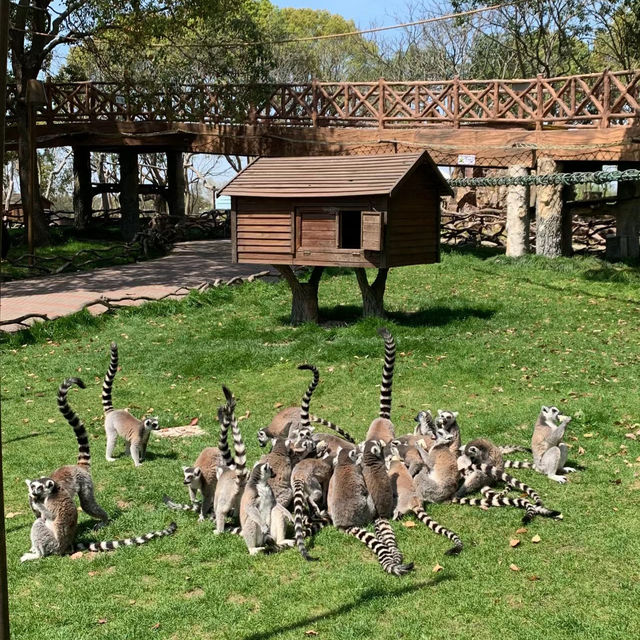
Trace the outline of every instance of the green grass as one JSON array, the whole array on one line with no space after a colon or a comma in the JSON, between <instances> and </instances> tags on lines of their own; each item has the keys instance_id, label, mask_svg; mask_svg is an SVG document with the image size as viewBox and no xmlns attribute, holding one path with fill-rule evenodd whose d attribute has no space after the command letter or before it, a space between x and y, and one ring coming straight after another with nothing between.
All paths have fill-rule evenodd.
<instances>
[{"instance_id":1,"label":"green grass","mask_svg":"<svg viewBox=\"0 0 640 640\"><path fill-rule=\"evenodd\" d=\"M54 272L72 258L76 268L65 268L65 273L71 271L87 271L92 269L130 263L134 261L134 255L126 255L122 248L123 242L117 229L112 227L106 227L81 234L70 228L51 228L52 237L50 246L36 248L36 264ZM26 259L20 260L19 266L10 263L29 253L28 248L24 241L24 236L22 230L11 230L12 241L7 260L0 263L0 280L4 282L12 280L27 279L49 275L38 268L28 268ZM99 250L99 254L84 254L74 258L78 251ZM140 252L136 252L139 260L144 260L144 256ZM113 248L109 253L103 250ZM47 258L57 258L53 261Z\"/></svg>"},{"instance_id":2,"label":"green grass","mask_svg":"<svg viewBox=\"0 0 640 640\"><path fill-rule=\"evenodd\" d=\"M454 505L433 505L428 512L461 536L466 546L459 558L444 557L449 542L424 528L395 525L401 549L417 570L401 579L386 575L361 543L329 528L315 540L316 563L305 563L294 550L267 557L249 557L241 538L213 536L211 524L198 524L192 515L170 513L161 504L162 493L186 499L179 466L192 463L202 448L216 442L215 410L222 400L222 382L237 394L239 412L252 411L242 425L252 463L260 453L254 433L276 413L275 403L297 404L309 379L295 367L306 360L321 367L321 383L312 402L313 410L361 436L377 410L383 346L375 330L382 322L358 320L359 296L354 274L330 273L321 280L320 299L327 322L322 326L288 327L289 295L284 284L253 283L98 317L80 314L4 339L2 401L6 501L8 534L9 582L14 637L22 640L84 638L295 639L314 629L320 638L416 638L495 639L582 638L615 639L640 636L640 442L624 436L640 430L640 273L625 266L608 266L594 259L516 260L452 252L444 255L442 264L391 270L387 292L388 322L400 348L394 384L393 418L399 434L413 429L413 416L422 408L459 410L464 439L485 435L500 443L527 443L541 404L554 404L575 417L568 430L572 460L587 467L563 487L524 469L517 475L537 489L549 507L563 510L563 522L538 519L516 537L522 512L510 509L483 510ZM175 516L180 527L174 537L143 546L76 560L54 557L20 566L18 557L29 548L30 514L23 480L75 461L75 441L54 403L58 382L69 375L81 375L89 389L70 392L70 401L92 433L93 472L100 501L114 518L108 528L94 534L89 518L80 514L81 539L109 539L163 527ZM122 369L113 387L115 404L159 415L163 426L182 425L197 416L210 436L181 440L151 439L149 460L136 470L129 458L106 464L99 390L112 338L119 342ZM522 539L518 548L508 546L513 537Z\"/></svg>"}]
</instances>

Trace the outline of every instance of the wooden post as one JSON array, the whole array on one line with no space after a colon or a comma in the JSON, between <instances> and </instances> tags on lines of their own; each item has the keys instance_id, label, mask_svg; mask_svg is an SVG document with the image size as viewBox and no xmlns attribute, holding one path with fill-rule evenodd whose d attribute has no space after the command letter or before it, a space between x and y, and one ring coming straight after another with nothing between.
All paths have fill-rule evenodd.
<instances>
[{"instance_id":1,"label":"wooden post","mask_svg":"<svg viewBox=\"0 0 640 640\"><path fill-rule=\"evenodd\" d=\"M606 255L608 260L635 259L640 258L640 182L618 182L618 195L619 201L616 207L616 235L607 237Z\"/></svg>"},{"instance_id":2,"label":"wooden post","mask_svg":"<svg viewBox=\"0 0 640 640\"><path fill-rule=\"evenodd\" d=\"M119 152L120 174L120 199L121 215L120 228L123 239L127 242L132 241L138 231L139 217L140 213L139 209L138 190L138 167L137 152L127 149Z\"/></svg>"},{"instance_id":3,"label":"wooden post","mask_svg":"<svg viewBox=\"0 0 640 640\"><path fill-rule=\"evenodd\" d=\"M378 273L373 283L369 284L366 273L366 268L354 268L363 300L363 317L385 317L384 306L384 295L389 268L382 268L378 269Z\"/></svg>"},{"instance_id":4,"label":"wooden post","mask_svg":"<svg viewBox=\"0 0 640 640\"><path fill-rule=\"evenodd\" d=\"M529 233L530 229L529 210L529 194L530 190L528 186L518 186L510 185L507 189L507 201L506 230L507 234L506 255L510 257L519 257L529 252ZM510 166L507 174L511 177L527 176L529 172L525 166Z\"/></svg>"},{"instance_id":5,"label":"wooden post","mask_svg":"<svg viewBox=\"0 0 640 640\"><path fill-rule=\"evenodd\" d=\"M292 301L291 324L295 326L306 322L317 323L319 319L318 300L318 290L319 284L324 268L320 266L313 267L313 270L308 282L304 283L300 282L289 265L273 265L290 286L292 293Z\"/></svg>"},{"instance_id":6,"label":"wooden post","mask_svg":"<svg viewBox=\"0 0 640 640\"><path fill-rule=\"evenodd\" d=\"M2 435L0 426L0 640L10 640L7 566L4 497L2 455ZM4 159L6 100L6 67L8 43L9 9L9 2L2 1L0 5L0 60L1 64L0 75L0 134L1 138L0 149L0 158ZM4 161L0 168L0 209L3 202L3 181Z\"/></svg>"},{"instance_id":7,"label":"wooden post","mask_svg":"<svg viewBox=\"0 0 640 640\"><path fill-rule=\"evenodd\" d=\"M85 229L91 224L92 210L92 203L93 195L91 183L91 175L90 152L88 148L82 147L73 147L73 166L74 180L73 203L75 226L76 229L81 230Z\"/></svg>"},{"instance_id":8,"label":"wooden post","mask_svg":"<svg viewBox=\"0 0 640 640\"><path fill-rule=\"evenodd\" d=\"M167 160L167 197L169 209L170 216L185 217L185 185L183 156L182 152L170 150L166 152Z\"/></svg>"},{"instance_id":9,"label":"wooden post","mask_svg":"<svg viewBox=\"0 0 640 640\"><path fill-rule=\"evenodd\" d=\"M556 257L568 254L571 238L567 238L568 226L566 220L567 213L563 219L563 185L538 185L536 191L536 254L551 257ZM555 173L562 170L561 165L552 158L546 157L539 157L537 163L537 174L542 175Z\"/></svg>"},{"instance_id":10,"label":"wooden post","mask_svg":"<svg viewBox=\"0 0 640 640\"><path fill-rule=\"evenodd\" d=\"M385 126L385 82L384 78L379 78L378 85L378 127L382 130Z\"/></svg>"}]
</instances>

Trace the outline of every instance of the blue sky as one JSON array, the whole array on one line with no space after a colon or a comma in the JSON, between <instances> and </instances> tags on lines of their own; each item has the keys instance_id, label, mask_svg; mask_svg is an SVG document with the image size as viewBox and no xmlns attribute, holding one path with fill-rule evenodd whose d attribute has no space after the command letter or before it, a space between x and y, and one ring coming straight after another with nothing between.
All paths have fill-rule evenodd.
<instances>
[{"instance_id":1,"label":"blue sky","mask_svg":"<svg viewBox=\"0 0 640 640\"><path fill-rule=\"evenodd\" d=\"M386 0L272 0L273 4L280 7L323 9L340 14L346 18L353 19L359 28L366 28L372 25L381 26L394 23L392 16L394 12L403 13L404 4L400 1L394 9L394 3Z\"/></svg>"}]
</instances>

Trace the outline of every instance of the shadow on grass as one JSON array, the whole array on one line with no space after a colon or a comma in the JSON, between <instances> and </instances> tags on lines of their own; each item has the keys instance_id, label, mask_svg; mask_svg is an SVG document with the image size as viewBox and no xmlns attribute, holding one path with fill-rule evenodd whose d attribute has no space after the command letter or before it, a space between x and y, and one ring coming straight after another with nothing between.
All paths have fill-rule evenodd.
<instances>
[{"instance_id":1,"label":"shadow on grass","mask_svg":"<svg viewBox=\"0 0 640 640\"><path fill-rule=\"evenodd\" d=\"M476 246L471 244L467 245L453 245L441 244L440 248L442 253L450 254L471 255L481 260L486 260L496 256L505 254L505 248L495 247Z\"/></svg>"},{"instance_id":2,"label":"shadow on grass","mask_svg":"<svg viewBox=\"0 0 640 640\"><path fill-rule=\"evenodd\" d=\"M412 312L405 312L399 311L387 312L386 317L398 325L414 327L421 326L443 326L448 324L465 320L469 318L490 319L497 310L486 307L469 307L453 308L441 306L435 306ZM324 307L320 309L320 326L347 325L353 324L362 320L362 307L355 305L340 305L332 307ZM280 316L279 321L284 324L289 324L290 316Z\"/></svg>"},{"instance_id":3,"label":"shadow on grass","mask_svg":"<svg viewBox=\"0 0 640 640\"><path fill-rule=\"evenodd\" d=\"M35 432L33 433L32 433L20 436L6 440L3 440L3 445L9 444L10 443L32 438L44 435L43 433Z\"/></svg>"},{"instance_id":4,"label":"shadow on grass","mask_svg":"<svg viewBox=\"0 0 640 640\"><path fill-rule=\"evenodd\" d=\"M445 580L452 579L448 576L438 574L431 579L416 584L403 586L398 589L385 590L377 588L373 588L366 591L354 601L343 605L329 612L309 617L299 621L273 629L266 631L255 633L244 637L244 640L267 640L282 633L302 628L306 629L315 622L322 621L341 616L358 607L371 601L382 598L394 597L421 590L426 587L432 587Z\"/></svg>"}]
</instances>

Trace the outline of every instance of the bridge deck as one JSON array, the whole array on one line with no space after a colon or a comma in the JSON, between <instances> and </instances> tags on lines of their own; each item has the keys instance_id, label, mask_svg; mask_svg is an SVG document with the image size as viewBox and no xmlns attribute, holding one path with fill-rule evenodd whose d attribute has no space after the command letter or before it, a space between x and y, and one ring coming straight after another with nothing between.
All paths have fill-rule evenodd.
<instances>
[{"instance_id":1,"label":"bridge deck","mask_svg":"<svg viewBox=\"0 0 640 640\"><path fill-rule=\"evenodd\" d=\"M475 155L475 164L485 166L534 165L536 152L562 160L640 162L640 70L550 78L480 81L455 79L438 82L408 82L330 83L314 82L307 85L195 85L150 89L115 83L45 83L47 103L38 109L36 132L38 147L75 145L109 149L131 146L144 150L172 149L246 155L297 155L339 153L370 153L428 149L439 164L458 164L459 155ZM8 145L16 145L14 113L17 90L15 86L8 88Z\"/></svg>"}]
</instances>

